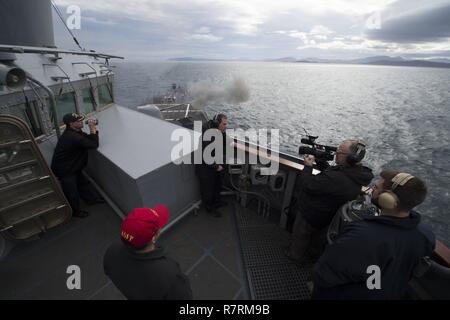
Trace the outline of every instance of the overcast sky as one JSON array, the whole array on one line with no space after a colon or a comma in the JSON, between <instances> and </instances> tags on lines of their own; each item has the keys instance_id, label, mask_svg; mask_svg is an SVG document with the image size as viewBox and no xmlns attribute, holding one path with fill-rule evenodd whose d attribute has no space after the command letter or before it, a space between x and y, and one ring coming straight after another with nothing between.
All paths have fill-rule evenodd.
<instances>
[{"instance_id":1,"label":"overcast sky","mask_svg":"<svg viewBox=\"0 0 450 320\"><path fill-rule=\"evenodd\" d=\"M274 59L284 57L305 58L309 57L349 59L377 55L383 55L427 58L434 57L450 57L450 0L244 0L98 0L53 0L67 18L66 10L68 5L78 5L81 10L81 30L73 30L83 47L106 53L123 55L129 60L165 60L169 58L184 57L227 59ZM55 35L58 47L75 48L60 21L55 26Z\"/></svg>"}]
</instances>

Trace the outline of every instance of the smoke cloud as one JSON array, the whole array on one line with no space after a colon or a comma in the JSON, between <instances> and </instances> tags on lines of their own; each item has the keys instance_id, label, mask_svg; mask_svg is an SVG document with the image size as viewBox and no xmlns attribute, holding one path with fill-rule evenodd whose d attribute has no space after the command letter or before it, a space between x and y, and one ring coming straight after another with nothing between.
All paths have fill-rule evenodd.
<instances>
[{"instance_id":1,"label":"smoke cloud","mask_svg":"<svg viewBox=\"0 0 450 320\"><path fill-rule=\"evenodd\" d=\"M200 109L213 102L223 102L233 104L241 103L247 101L250 96L250 91L245 81L240 78L235 78L224 86L225 87L212 86L209 81L201 81L191 84L189 91L190 94L193 99L193 107Z\"/></svg>"}]
</instances>

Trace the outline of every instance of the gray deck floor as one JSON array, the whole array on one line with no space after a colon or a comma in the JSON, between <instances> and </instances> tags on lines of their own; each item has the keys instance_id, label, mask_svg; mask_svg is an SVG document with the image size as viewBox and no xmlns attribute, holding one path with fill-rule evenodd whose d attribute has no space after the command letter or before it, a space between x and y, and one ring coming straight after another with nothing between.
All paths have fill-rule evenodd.
<instances>
[{"instance_id":1,"label":"gray deck floor","mask_svg":"<svg viewBox=\"0 0 450 320\"><path fill-rule=\"evenodd\" d=\"M50 230L39 239L22 243L16 246L5 260L0 262L0 299L92 299L102 287L107 286L109 280L103 273L102 267L103 255L111 241L118 238L118 232L121 219L106 205L97 205L87 208L91 214L88 218L81 219L73 218L66 223ZM69 265L78 265L81 270L81 290L68 290L66 283L69 276L66 272ZM115 292L115 297L121 297L120 292Z\"/></svg>"},{"instance_id":2,"label":"gray deck floor","mask_svg":"<svg viewBox=\"0 0 450 320\"><path fill-rule=\"evenodd\" d=\"M309 295L308 286L310 265L302 268L293 264L283 256L283 247L288 244L289 235L274 224L241 207L235 201L230 201L229 206L219 209L223 216L216 218L200 210L198 215L189 214L161 236L159 243L166 249L167 255L173 257L190 279L194 299L200 300L265 299L307 299ZM5 260L0 262L0 299L125 299L103 272L103 255L108 246L115 241L119 241L120 218L106 205L96 205L87 209L91 212L90 218L82 219L72 218L68 223L54 228L37 240L25 242L15 248ZM81 269L81 290L68 290L66 284L69 275L66 271L69 265L78 265Z\"/></svg>"},{"instance_id":3,"label":"gray deck floor","mask_svg":"<svg viewBox=\"0 0 450 320\"><path fill-rule=\"evenodd\" d=\"M248 280L250 293L250 298L256 300L305 300L310 299L311 271L313 264L312 259L301 265L295 264L284 255L284 251L288 247L290 240L290 234L269 219L265 219L248 209L236 206L235 212L244 265L244 269Z\"/></svg>"},{"instance_id":4,"label":"gray deck floor","mask_svg":"<svg viewBox=\"0 0 450 320\"><path fill-rule=\"evenodd\" d=\"M29 241L16 246L5 260L0 262L0 299L125 299L104 274L102 264L104 252L113 241L119 241L120 218L105 204L88 208L92 215L85 219L72 219L67 223L51 230L38 240ZM160 242L166 249L167 254L179 262L182 269L190 279L195 299L245 299L247 295L243 280L237 243L238 239L232 219L233 205L219 209L223 214L221 218L212 217L201 210L197 216L190 213L160 238ZM81 290L68 290L66 284L69 275L66 271L69 265L78 265L81 269Z\"/></svg>"},{"instance_id":5,"label":"gray deck floor","mask_svg":"<svg viewBox=\"0 0 450 320\"><path fill-rule=\"evenodd\" d=\"M228 207L221 208L222 218L214 217L201 210L197 216L191 214L185 218L161 238L161 244L166 248L169 255L179 262L182 269L190 279L193 292L194 299L209 300L230 299L244 299L248 298L241 257L239 250L237 231L233 216L234 206L231 202Z\"/></svg>"}]
</instances>

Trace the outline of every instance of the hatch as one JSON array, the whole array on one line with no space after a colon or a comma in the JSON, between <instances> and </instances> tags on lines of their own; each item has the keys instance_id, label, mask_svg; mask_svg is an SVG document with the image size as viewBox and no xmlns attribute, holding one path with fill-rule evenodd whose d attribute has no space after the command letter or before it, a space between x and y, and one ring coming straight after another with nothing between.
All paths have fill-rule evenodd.
<instances>
[{"instance_id":1,"label":"hatch","mask_svg":"<svg viewBox=\"0 0 450 320\"><path fill-rule=\"evenodd\" d=\"M57 181L50 170L41 153L28 126L19 118L7 115L0 115L0 231L4 237L19 240L27 239L41 233L66 221L71 217L71 209L61 190Z\"/></svg>"}]
</instances>

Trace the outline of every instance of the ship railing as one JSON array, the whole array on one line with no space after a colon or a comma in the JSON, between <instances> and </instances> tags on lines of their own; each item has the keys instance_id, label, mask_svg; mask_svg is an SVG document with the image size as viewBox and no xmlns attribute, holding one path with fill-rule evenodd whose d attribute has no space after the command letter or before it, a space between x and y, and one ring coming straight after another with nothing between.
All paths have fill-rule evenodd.
<instances>
[{"instance_id":1,"label":"ship railing","mask_svg":"<svg viewBox=\"0 0 450 320\"><path fill-rule=\"evenodd\" d=\"M235 145L234 143L235 148L244 151L249 154L257 155L259 158L263 158L272 161L278 161L279 164L287 168L289 172L285 192L285 197L283 201L282 211L289 206L295 184L296 175L302 171L304 167L303 163L303 159L283 152L278 152L278 158L269 156L268 154L273 154L274 151L268 148L264 148L251 142L238 139L234 139ZM450 249L445 244L438 240L436 240L436 244L434 252L434 256L435 260L446 267L450 267ZM284 227L285 223L284 219L280 219L280 226ZM312 174L319 174L319 170L314 169ZM367 190L365 186L362 191Z\"/></svg>"},{"instance_id":2,"label":"ship railing","mask_svg":"<svg viewBox=\"0 0 450 320\"><path fill-rule=\"evenodd\" d=\"M93 51L84 51L68 50L64 50L56 48L36 47L25 46L5 45L0 45L0 52L19 53L28 53L49 54L53 54L56 56L61 53L68 54L87 56L91 56L95 57L108 59L112 58L119 59L124 59L124 57L113 55L101 53Z\"/></svg>"}]
</instances>

